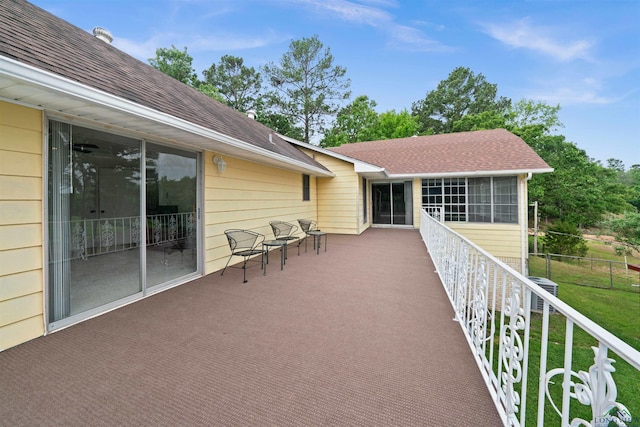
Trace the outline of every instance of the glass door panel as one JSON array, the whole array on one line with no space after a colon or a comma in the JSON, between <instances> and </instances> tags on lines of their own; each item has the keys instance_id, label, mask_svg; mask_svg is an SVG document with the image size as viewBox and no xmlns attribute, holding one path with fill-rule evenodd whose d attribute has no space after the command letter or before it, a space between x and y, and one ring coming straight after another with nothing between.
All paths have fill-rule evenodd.
<instances>
[{"instance_id":1,"label":"glass door panel","mask_svg":"<svg viewBox=\"0 0 640 427\"><path fill-rule=\"evenodd\" d=\"M373 183L372 186L373 206L373 224L391 224L392 211L391 210L391 189L390 184L386 183L382 184Z\"/></svg>"},{"instance_id":2,"label":"glass door panel","mask_svg":"<svg viewBox=\"0 0 640 427\"><path fill-rule=\"evenodd\" d=\"M406 182L386 183L376 183L372 184L373 208L373 223L383 225L413 225L412 184L410 180Z\"/></svg>"},{"instance_id":3,"label":"glass door panel","mask_svg":"<svg viewBox=\"0 0 640 427\"><path fill-rule=\"evenodd\" d=\"M392 208L393 206L393 214L392 223L396 225L405 225L405 206L404 183L391 183L391 189L393 201Z\"/></svg>"},{"instance_id":4,"label":"glass door panel","mask_svg":"<svg viewBox=\"0 0 640 427\"><path fill-rule=\"evenodd\" d=\"M140 196L141 160L140 141L99 131L51 121L49 128L49 175L48 184L49 240L49 256L50 322L55 322L141 292L140 263Z\"/></svg>"},{"instance_id":5,"label":"glass door panel","mask_svg":"<svg viewBox=\"0 0 640 427\"><path fill-rule=\"evenodd\" d=\"M150 143L146 145L146 231L147 287L156 286L197 271L197 154Z\"/></svg>"}]
</instances>

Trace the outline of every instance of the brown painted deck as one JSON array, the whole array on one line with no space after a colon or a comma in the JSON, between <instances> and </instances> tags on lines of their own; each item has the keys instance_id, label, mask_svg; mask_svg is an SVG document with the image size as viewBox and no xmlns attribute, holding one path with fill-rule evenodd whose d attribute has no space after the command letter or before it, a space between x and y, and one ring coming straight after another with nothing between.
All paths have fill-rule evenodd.
<instances>
[{"instance_id":1,"label":"brown painted deck","mask_svg":"<svg viewBox=\"0 0 640 427\"><path fill-rule=\"evenodd\" d=\"M85 426L89 425L326 426L498 426L500 420L461 332L417 230L370 229L361 236L329 235L328 252L307 252L298 257L292 248L284 271L279 271L278 256L273 257L266 278L258 267L248 270L249 283L241 284L242 270L231 269L223 276L213 274L47 336L0 353L0 426L45 425Z\"/></svg>"}]
</instances>

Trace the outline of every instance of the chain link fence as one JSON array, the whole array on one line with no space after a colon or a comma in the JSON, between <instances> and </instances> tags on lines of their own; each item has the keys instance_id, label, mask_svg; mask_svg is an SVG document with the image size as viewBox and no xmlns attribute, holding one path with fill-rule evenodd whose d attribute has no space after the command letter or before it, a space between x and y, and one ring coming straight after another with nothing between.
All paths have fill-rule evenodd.
<instances>
[{"instance_id":1,"label":"chain link fence","mask_svg":"<svg viewBox=\"0 0 640 427\"><path fill-rule=\"evenodd\" d=\"M530 254L529 261L529 276L545 277L555 282L561 282L593 287L621 290L631 292L640 292L640 273L629 269L627 263L602 259L553 254Z\"/></svg>"}]
</instances>

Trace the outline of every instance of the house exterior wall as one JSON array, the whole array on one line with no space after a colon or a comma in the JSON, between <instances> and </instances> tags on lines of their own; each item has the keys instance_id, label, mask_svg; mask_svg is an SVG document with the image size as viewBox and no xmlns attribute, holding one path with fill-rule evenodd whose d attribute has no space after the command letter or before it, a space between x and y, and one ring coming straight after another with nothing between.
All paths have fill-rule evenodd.
<instances>
[{"instance_id":1,"label":"house exterior wall","mask_svg":"<svg viewBox=\"0 0 640 427\"><path fill-rule=\"evenodd\" d=\"M205 264L204 273L208 274L223 269L229 257L229 247L224 231L228 229L249 229L265 235L267 239L272 239L273 235L269 222L275 220L280 220L296 224L299 218L317 219L316 182L314 177L310 177L310 201L302 201L302 173L288 171L225 156L222 156L227 164L225 172L219 172L212 160L214 153L206 152L204 156L204 242ZM302 236L302 232L298 230L297 235Z\"/></svg>"},{"instance_id":2,"label":"house exterior wall","mask_svg":"<svg viewBox=\"0 0 640 427\"><path fill-rule=\"evenodd\" d=\"M42 182L43 166L43 140L42 129L43 118L42 111L0 101L0 351L42 335L44 331L43 262L43 186Z\"/></svg>"},{"instance_id":3,"label":"house exterior wall","mask_svg":"<svg viewBox=\"0 0 640 427\"><path fill-rule=\"evenodd\" d=\"M0 351L43 335L45 331L45 309L43 255L44 229L43 214L46 197L43 188L43 111L0 101ZM203 152L202 227L203 275L222 270L229 257L229 249L224 230L232 228L252 229L272 239L272 231L268 221L281 220L296 223L298 218L317 219L317 183L315 177L310 177L310 201L302 201L302 174L229 157L223 155L228 167L222 174L213 162L214 153ZM355 180L353 187L358 188Z\"/></svg>"},{"instance_id":4,"label":"house exterior wall","mask_svg":"<svg viewBox=\"0 0 640 427\"><path fill-rule=\"evenodd\" d=\"M422 180L419 178L414 178L412 184L413 208L414 228L419 229L421 217L420 213L422 209Z\"/></svg>"},{"instance_id":5,"label":"house exterior wall","mask_svg":"<svg viewBox=\"0 0 640 427\"><path fill-rule=\"evenodd\" d=\"M318 207L318 227L329 233L348 234L360 234L369 224L363 224L362 209L362 192L361 177L354 170L353 164L326 155L315 153L315 159L335 174L333 178L318 178L317 183Z\"/></svg>"},{"instance_id":6,"label":"house exterior wall","mask_svg":"<svg viewBox=\"0 0 640 427\"><path fill-rule=\"evenodd\" d=\"M521 247L521 229L519 224L494 224L446 222L446 225L470 240L493 255L499 258L520 258L522 254Z\"/></svg>"}]
</instances>

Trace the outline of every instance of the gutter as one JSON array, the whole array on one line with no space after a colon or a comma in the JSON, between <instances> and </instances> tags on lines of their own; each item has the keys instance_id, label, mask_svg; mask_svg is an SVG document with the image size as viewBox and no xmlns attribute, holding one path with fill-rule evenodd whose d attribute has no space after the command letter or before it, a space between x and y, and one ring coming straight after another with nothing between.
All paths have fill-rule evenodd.
<instances>
[{"instance_id":1,"label":"gutter","mask_svg":"<svg viewBox=\"0 0 640 427\"><path fill-rule=\"evenodd\" d=\"M522 245L521 268L522 275L528 275L527 266L527 261L529 257L528 244L528 187L527 183L532 179L532 172L529 172L526 177L525 177L520 181L522 194L521 200L522 204L525 208L521 216L522 225L521 230L522 235L521 240Z\"/></svg>"},{"instance_id":2,"label":"gutter","mask_svg":"<svg viewBox=\"0 0 640 427\"><path fill-rule=\"evenodd\" d=\"M55 92L73 99L80 99L90 104L147 120L227 145L231 147L310 171L323 176L333 176L327 171L253 145L248 142L237 139L224 134L159 111L116 96L80 83L64 78L55 74L0 55L0 75L6 75L13 79L33 85L48 91ZM32 107L35 108L49 110L46 105ZM59 111L52 108L51 111ZM61 110L59 114L65 114Z\"/></svg>"},{"instance_id":3,"label":"gutter","mask_svg":"<svg viewBox=\"0 0 640 427\"><path fill-rule=\"evenodd\" d=\"M444 172L424 173L406 174L408 173L400 174L389 174L389 178L442 178L453 177L457 178L472 177L508 176L538 173L548 173L553 172L553 168L543 168L541 169L528 169L506 170L497 170L457 172Z\"/></svg>"}]
</instances>

